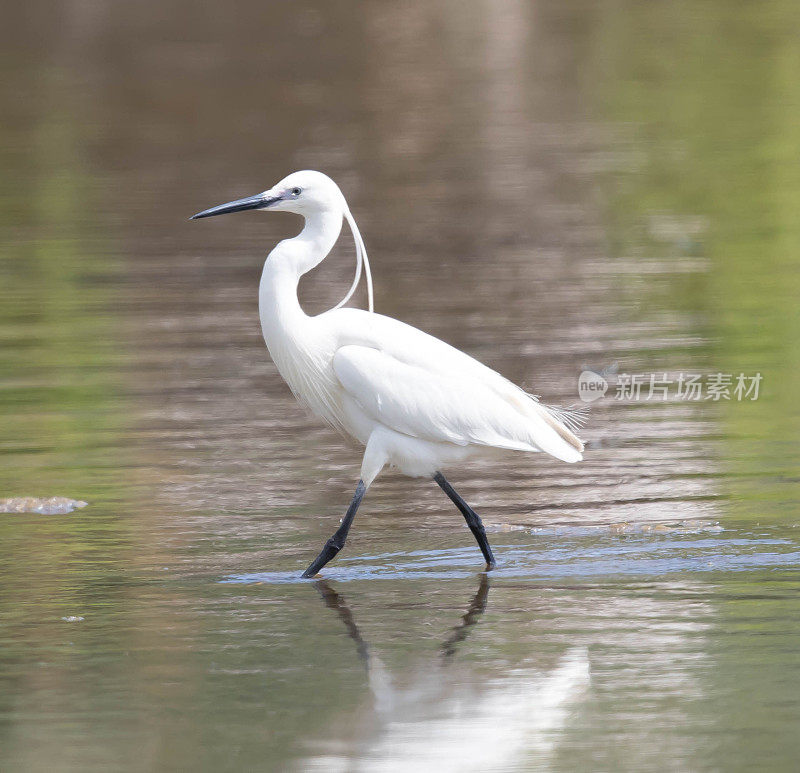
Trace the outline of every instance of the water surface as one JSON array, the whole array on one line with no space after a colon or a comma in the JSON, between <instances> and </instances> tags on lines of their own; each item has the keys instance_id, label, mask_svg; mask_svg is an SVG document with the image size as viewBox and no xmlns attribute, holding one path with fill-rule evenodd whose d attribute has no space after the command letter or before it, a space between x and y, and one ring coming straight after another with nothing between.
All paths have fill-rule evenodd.
<instances>
[{"instance_id":1,"label":"water surface","mask_svg":"<svg viewBox=\"0 0 800 773\"><path fill-rule=\"evenodd\" d=\"M795 4L522 2L239 3L235 12L183 2L9 7L2 39L0 224L0 498L61 496L90 503L68 514L0 513L0 768L19 771L288 770L794 770L800 751L800 601L798 509L800 293L798 23ZM483 516L501 566L486 579L469 531L435 485L384 473L369 491L345 551L316 584L297 577L338 523L357 479L360 455L299 409L265 353L257 322L256 289L262 259L274 243L297 230L293 217L250 214L189 224L193 211L264 189L294 168L321 168L341 182L367 243L376 280L376 307L462 347L554 405L575 403L579 372L617 365L618 373L763 373L758 401L616 401L613 388L592 407L583 464L517 456L460 469L451 480ZM354 251L345 237L328 262L302 281L301 299L312 313L333 305L348 287Z\"/></svg>"}]
</instances>

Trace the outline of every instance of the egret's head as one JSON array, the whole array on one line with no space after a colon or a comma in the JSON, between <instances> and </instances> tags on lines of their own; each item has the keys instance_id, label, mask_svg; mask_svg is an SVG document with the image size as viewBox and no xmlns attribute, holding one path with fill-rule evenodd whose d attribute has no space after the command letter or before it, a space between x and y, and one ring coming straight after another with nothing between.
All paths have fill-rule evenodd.
<instances>
[{"instance_id":1,"label":"egret's head","mask_svg":"<svg viewBox=\"0 0 800 773\"><path fill-rule=\"evenodd\" d=\"M343 195L335 182L323 173L310 170L304 170L290 174L270 189L256 195L234 201L205 210L195 215L190 219L196 219L251 209L287 211L303 215L334 209L344 213L347 208Z\"/></svg>"}]
</instances>

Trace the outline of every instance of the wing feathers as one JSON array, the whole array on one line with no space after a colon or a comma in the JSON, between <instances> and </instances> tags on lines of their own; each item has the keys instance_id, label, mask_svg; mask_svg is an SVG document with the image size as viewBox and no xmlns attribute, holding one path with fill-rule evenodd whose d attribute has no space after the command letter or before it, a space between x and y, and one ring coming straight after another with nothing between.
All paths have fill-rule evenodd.
<instances>
[{"instance_id":1,"label":"wing feathers","mask_svg":"<svg viewBox=\"0 0 800 773\"><path fill-rule=\"evenodd\" d=\"M436 370L402 361L380 349L359 345L346 345L337 350L333 362L335 373L346 391L369 416L396 431L422 439L466 445L471 443L515 450L542 450L564 461L573 462L581 459L582 445L576 436L536 401L490 369L484 369L499 381L494 384L468 374L450 376Z\"/></svg>"}]
</instances>

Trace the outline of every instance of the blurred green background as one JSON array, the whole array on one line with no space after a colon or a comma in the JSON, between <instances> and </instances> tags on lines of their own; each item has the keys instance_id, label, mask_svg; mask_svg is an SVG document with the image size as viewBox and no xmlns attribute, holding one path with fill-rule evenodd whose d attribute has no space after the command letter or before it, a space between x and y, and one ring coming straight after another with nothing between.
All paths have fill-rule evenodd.
<instances>
[{"instance_id":1,"label":"blurred green background","mask_svg":"<svg viewBox=\"0 0 800 773\"><path fill-rule=\"evenodd\" d=\"M793 770L798 756L798 515L800 336L800 10L796 2L523 2L361 2L119 3L69 0L56 6L36 1L5 8L0 60L0 497L67 495L90 505L69 515L0 514L0 768L11 770L391 770L407 761L426 770L428 749L443 744L437 771L479 763L460 742L452 696L465 694L501 770ZM502 561L488 591L479 584L477 554L457 518L432 487L387 473L371 489L345 557L330 572L341 598L307 584L289 584L335 526L357 475L359 456L301 412L271 365L257 327L256 288L263 256L298 225L290 217L236 216L188 224L189 214L261 190L299 168L319 168L339 181L365 237L376 280L376 308L449 340L555 404L575 403L578 372L619 363L620 373L762 373L758 401L622 403L608 396L592 406L585 463L567 469L552 460L515 458L461 471L455 484L483 515ZM332 306L350 282L353 248L344 237L329 261L300 286L311 313ZM493 684L500 696L527 695L521 726L490 711ZM382 661L363 670L352 622ZM438 666L450 629L456 630L452 665ZM492 734L506 724L520 744ZM393 689L373 683L385 666Z\"/></svg>"}]
</instances>

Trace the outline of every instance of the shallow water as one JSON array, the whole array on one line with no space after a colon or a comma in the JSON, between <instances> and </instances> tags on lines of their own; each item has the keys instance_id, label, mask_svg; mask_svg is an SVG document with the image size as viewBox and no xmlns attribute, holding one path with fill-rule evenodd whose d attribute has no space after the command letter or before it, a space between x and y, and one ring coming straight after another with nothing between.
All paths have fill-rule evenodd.
<instances>
[{"instance_id":1,"label":"shallow water","mask_svg":"<svg viewBox=\"0 0 800 773\"><path fill-rule=\"evenodd\" d=\"M800 335L798 195L797 12L789 1L733 9L729 3L497 3L315 4L239 2L236 14L179 2L11 7L2 39L0 224L0 498L62 496L90 503L68 514L0 513L0 769L38 770L794 770L800 751L800 541L798 500ZM340 519L358 476L359 454L298 409L265 353L257 321L256 288L263 254L298 225L289 217L242 216L187 223L193 211L265 188L293 168L322 168L341 182L367 242L376 280L376 307L453 342L556 405L576 403L578 373L616 366L618 374L762 373L758 401L616 400L616 376L589 416L586 460L579 465L515 456L458 470L451 481L483 517L500 564L487 580L469 531L435 485L385 472L367 494L346 549L318 583L298 578ZM330 307L348 287L353 249L344 237L329 262L303 281L301 296L309 311Z\"/></svg>"}]
</instances>

